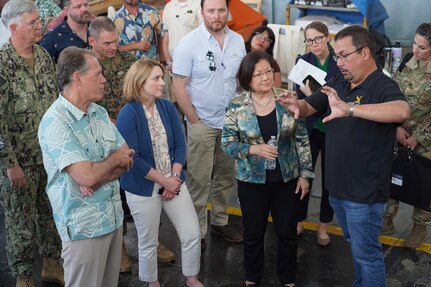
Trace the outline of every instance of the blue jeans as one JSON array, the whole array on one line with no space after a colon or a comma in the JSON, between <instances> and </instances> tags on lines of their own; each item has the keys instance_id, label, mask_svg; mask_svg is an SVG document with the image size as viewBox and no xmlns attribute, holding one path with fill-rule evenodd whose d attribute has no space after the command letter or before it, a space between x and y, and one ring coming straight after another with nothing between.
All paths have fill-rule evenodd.
<instances>
[{"instance_id":1,"label":"blue jeans","mask_svg":"<svg viewBox=\"0 0 431 287\"><path fill-rule=\"evenodd\" d=\"M352 255L356 276L353 287L385 287L385 267L382 247L379 241L379 235L383 223L382 214L385 209L386 203L378 203L368 204L358 203L346 200L340 200L330 196L329 201L335 212L338 221L343 231L345 239L350 242Z\"/></svg>"}]
</instances>

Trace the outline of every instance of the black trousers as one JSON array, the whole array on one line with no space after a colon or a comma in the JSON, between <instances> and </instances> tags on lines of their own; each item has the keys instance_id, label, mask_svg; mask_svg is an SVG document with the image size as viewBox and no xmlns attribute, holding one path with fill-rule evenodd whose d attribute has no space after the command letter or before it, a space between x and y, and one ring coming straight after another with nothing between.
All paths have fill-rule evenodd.
<instances>
[{"instance_id":1,"label":"black trousers","mask_svg":"<svg viewBox=\"0 0 431 287\"><path fill-rule=\"evenodd\" d=\"M297 239L296 228L298 215L297 214L300 198L295 192L297 180L293 180L286 183L281 181L272 183L260 184L246 183L238 180L238 192L241 208L244 233L243 249L244 259L244 265L246 280L254 282L260 282L262 276L264 264L264 239L268 221L268 217L271 212L278 243L277 246L277 274L282 284L295 283L297 268Z\"/></svg>"},{"instance_id":2,"label":"black trousers","mask_svg":"<svg viewBox=\"0 0 431 287\"><path fill-rule=\"evenodd\" d=\"M325 139L325 135L327 134L316 129L312 129L310 136L309 134L310 144L312 157L313 171L315 167L319 153L321 153L321 158L322 192L320 206L320 214L319 218L320 222L324 223L328 223L333 220L334 212L329 202L329 193L325 186L325 146L326 148ZM307 217L310 194L309 192L300 203L299 217L298 221L305 221ZM311 189L312 181L310 181L310 191Z\"/></svg>"}]
</instances>

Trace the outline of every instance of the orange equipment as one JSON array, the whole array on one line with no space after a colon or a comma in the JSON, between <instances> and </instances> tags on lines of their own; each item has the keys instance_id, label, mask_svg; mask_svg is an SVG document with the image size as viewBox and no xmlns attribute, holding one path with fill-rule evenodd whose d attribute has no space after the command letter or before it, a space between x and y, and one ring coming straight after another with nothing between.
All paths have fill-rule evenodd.
<instances>
[{"instance_id":1,"label":"orange equipment","mask_svg":"<svg viewBox=\"0 0 431 287\"><path fill-rule=\"evenodd\" d=\"M267 20L265 16L259 13L252 8L246 4L239 0L229 0L229 8L232 18L229 19L228 24L229 28L235 31L241 35L246 40L247 40L251 32L256 28L262 25L262 23L267 22Z\"/></svg>"}]
</instances>

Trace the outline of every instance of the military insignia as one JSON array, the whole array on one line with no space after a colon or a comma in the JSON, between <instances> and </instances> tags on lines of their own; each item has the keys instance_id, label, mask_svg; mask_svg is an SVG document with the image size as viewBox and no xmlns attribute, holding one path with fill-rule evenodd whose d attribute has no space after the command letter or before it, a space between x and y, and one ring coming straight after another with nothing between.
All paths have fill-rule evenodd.
<instances>
[{"instance_id":1,"label":"military insignia","mask_svg":"<svg viewBox=\"0 0 431 287\"><path fill-rule=\"evenodd\" d=\"M353 102L358 105L361 104L361 99L364 97L362 96L356 96L356 100Z\"/></svg>"}]
</instances>

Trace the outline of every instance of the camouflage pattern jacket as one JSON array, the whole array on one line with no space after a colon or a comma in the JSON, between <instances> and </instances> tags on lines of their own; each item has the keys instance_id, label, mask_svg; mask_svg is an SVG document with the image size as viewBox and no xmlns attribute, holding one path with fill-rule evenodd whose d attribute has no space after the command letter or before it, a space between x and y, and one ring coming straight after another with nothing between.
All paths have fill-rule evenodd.
<instances>
[{"instance_id":1,"label":"camouflage pattern jacket","mask_svg":"<svg viewBox=\"0 0 431 287\"><path fill-rule=\"evenodd\" d=\"M104 99L97 103L106 109L111 119L116 119L121 108L124 104L123 93L123 85L125 76L127 72L131 66L136 60L135 56L132 53L124 51L118 49L115 56L112 60L110 64L110 71L106 70L107 66L104 61L100 61L103 69L103 74L107 81L105 84Z\"/></svg>"},{"instance_id":2,"label":"camouflage pattern jacket","mask_svg":"<svg viewBox=\"0 0 431 287\"><path fill-rule=\"evenodd\" d=\"M9 42L0 51L0 134L2 135L4 143L4 150L0 155L0 161L2 165L8 168L18 164L22 167L40 164L42 164L42 157L40 148L38 142L37 134L40 121L44 113L55 100L58 94L58 89L55 71L55 67L50 56L43 48L38 45L33 46L35 62L35 71L33 72L25 60L18 54Z\"/></svg>"},{"instance_id":3,"label":"camouflage pattern jacket","mask_svg":"<svg viewBox=\"0 0 431 287\"><path fill-rule=\"evenodd\" d=\"M405 95L411 109L411 116L408 120L404 122L403 126L409 134L413 136L418 141L418 146L414 149L417 153L431 159L431 61L424 67L419 67L419 62L412 57L406 64L406 65L402 72L397 74L395 80L399 85L401 90Z\"/></svg>"}]
</instances>

